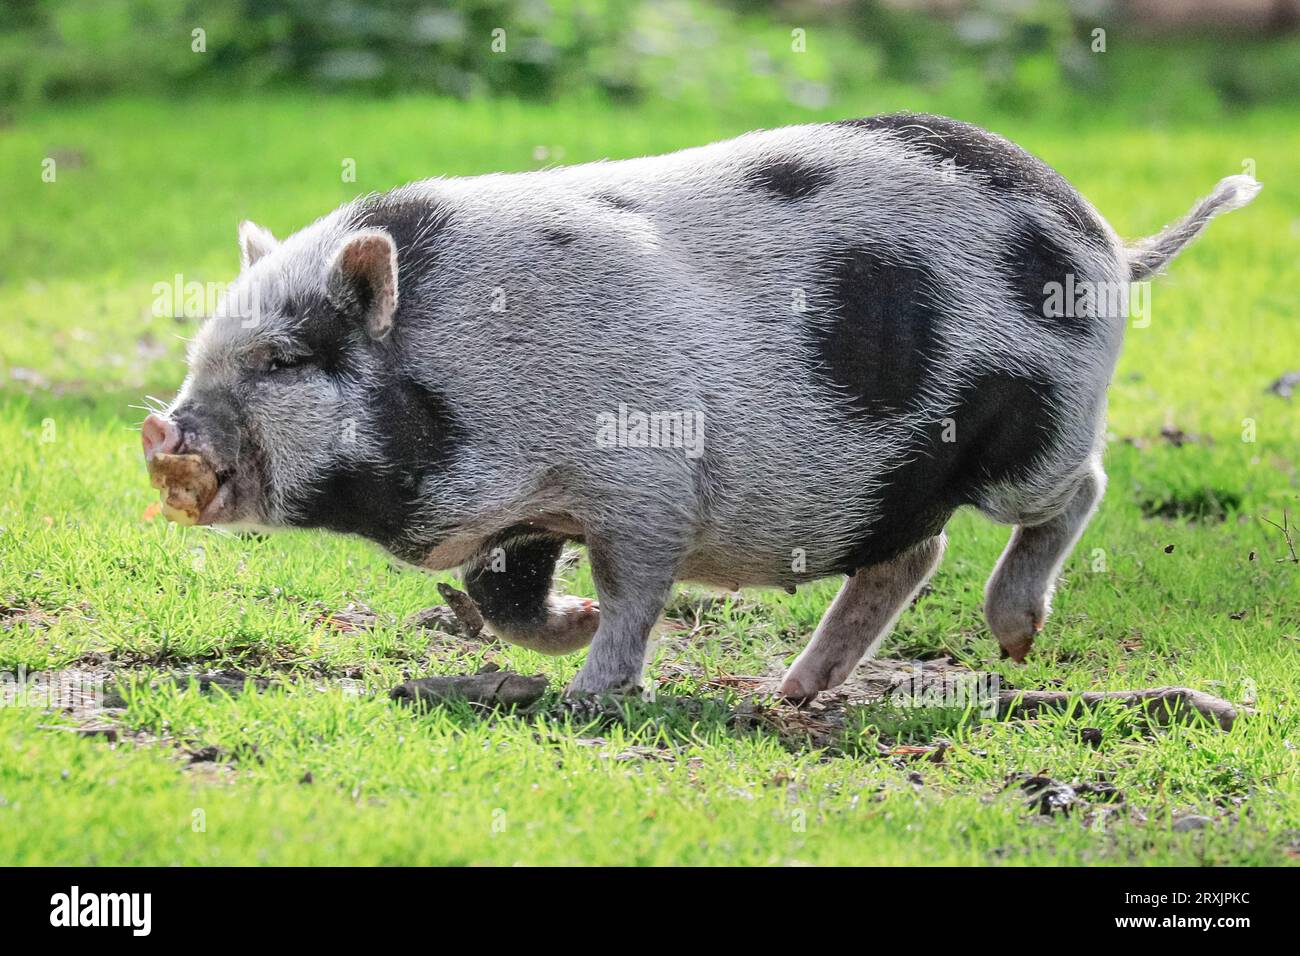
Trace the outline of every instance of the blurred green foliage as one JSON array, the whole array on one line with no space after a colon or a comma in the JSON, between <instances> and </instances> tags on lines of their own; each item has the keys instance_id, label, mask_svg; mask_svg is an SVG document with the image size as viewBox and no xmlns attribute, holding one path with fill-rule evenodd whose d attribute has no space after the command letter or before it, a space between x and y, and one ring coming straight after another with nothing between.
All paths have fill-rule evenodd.
<instances>
[{"instance_id":1,"label":"blurred green foliage","mask_svg":"<svg viewBox=\"0 0 1300 956\"><path fill-rule=\"evenodd\" d=\"M1169 102L1171 90L1227 108L1300 98L1300 45L1294 38L1279 40L1188 38L1156 40L1130 28L1103 0L973 0L961 15L941 18L900 11L873 0L726 0L201 0L8 0L0 10L0 102L23 104L110 94L300 86L376 94L423 91L468 98L494 94L546 99L561 93L591 92L616 101L653 97L734 102L780 99L815 110L884 81L931 90L978 90L982 106L1017 112L1043 111L1064 98L1154 95ZM1135 64L1151 58L1154 76Z\"/></svg>"}]
</instances>

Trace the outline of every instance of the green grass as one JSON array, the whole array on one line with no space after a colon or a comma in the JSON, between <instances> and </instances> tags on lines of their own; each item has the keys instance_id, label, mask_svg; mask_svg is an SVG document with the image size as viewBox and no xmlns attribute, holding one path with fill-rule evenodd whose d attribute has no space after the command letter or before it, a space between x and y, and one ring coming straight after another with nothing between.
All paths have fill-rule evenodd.
<instances>
[{"instance_id":1,"label":"green grass","mask_svg":"<svg viewBox=\"0 0 1300 956\"><path fill-rule=\"evenodd\" d=\"M1300 571L1271 521L1300 520L1300 404L1265 392L1277 375L1300 367L1296 319L1300 136L1281 110L1182 127L1071 119L1037 122L966 114L1007 133L1058 167L1128 236L1150 234L1248 159L1267 188L1253 206L1217 222L1155 287L1151 327L1132 330L1111 393L1110 491L1066 570L1053 617L1026 667L1001 663L979 613L980 592L1009 530L962 513L932 591L902 618L885 655L951 658L1021 687L1114 688L1183 684L1254 704L1258 713L1227 734L1203 725L1152 730L1115 707L1071 719L993 720L945 709L858 708L831 740L801 737L798 714L781 705L746 709L716 678L773 671L795 656L833 593L833 581L791 595L752 592L668 627L657 654L658 698L590 719L569 715L557 692L581 663L403 629L403 617L438 601L431 577L395 567L360 541L293 533L255 540L146 520L153 499L137 451L141 396L171 394L182 376L183 341L197 323L151 316L152 287L175 276L227 282L236 267L234 224L249 216L283 235L355 194L430 175L536 168L535 147L563 148L562 162L664 151L782 122L937 103L880 96L810 115L793 107L713 111L681 104L620 111L581 101L548 107L393 100L116 101L24 115L0 132L0 620L0 672L74 667L125 675L117 743L72 732L76 718L35 707L0 706L0 863L960 863L1286 863L1300 853ZM482 715L457 707L420 716L389 702L383 691L410 675L472 671L486 661L551 676L555 690L534 713ZM1009 780L1042 771L1061 781L1110 781L1125 794L1117 808L1046 817L1033 812ZM171 673L233 668L270 681L268 689L205 693ZM328 618L352 601L380 614L374 629L348 630ZM940 764L881 752L942 739L949 745ZM1171 821L1193 811L1215 819L1207 829L1178 833ZM584 562L565 576L569 591L592 593ZM1159 436L1167 424L1197 437L1179 448ZM41 160L62 156L56 183L41 182ZM357 182L340 181L343 159L356 159ZM1079 740L1084 725L1103 731L1099 747Z\"/></svg>"}]
</instances>

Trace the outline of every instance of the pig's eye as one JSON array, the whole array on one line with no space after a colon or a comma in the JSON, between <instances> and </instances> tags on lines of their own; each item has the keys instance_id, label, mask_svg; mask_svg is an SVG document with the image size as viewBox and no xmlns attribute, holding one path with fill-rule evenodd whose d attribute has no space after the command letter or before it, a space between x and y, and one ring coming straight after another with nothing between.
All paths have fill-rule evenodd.
<instances>
[{"instance_id":1,"label":"pig's eye","mask_svg":"<svg viewBox=\"0 0 1300 956\"><path fill-rule=\"evenodd\" d=\"M268 372L274 373L278 371L303 368L313 364L313 358L309 353L300 355L276 355L271 358L268 365Z\"/></svg>"}]
</instances>

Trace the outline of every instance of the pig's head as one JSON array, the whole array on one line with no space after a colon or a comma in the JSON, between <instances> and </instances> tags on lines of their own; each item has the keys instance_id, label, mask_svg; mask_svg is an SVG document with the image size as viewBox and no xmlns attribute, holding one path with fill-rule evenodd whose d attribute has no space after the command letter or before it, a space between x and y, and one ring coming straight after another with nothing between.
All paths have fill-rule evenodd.
<instances>
[{"instance_id":1,"label":"pig's head","mask_svg":"<svg viewBox=\"0 0 1300 956\"><path fill-rule=\"evenodd\" d=\"M171 407L144 420L142 436L146 460L160 454L197 454L218 475L218 492L197 518L200 524L319 527L365 535L400 553L428 546L429 522L421 517L424 481L449 450L454 431L435 390L415 380L394 327L399 320L399 262L394 240L386 230L324 220L280 243L262 227L246 222L239 229L242 269L215 315L203 325L189 352L189 374Z\"/></svg>"}]
</instances>

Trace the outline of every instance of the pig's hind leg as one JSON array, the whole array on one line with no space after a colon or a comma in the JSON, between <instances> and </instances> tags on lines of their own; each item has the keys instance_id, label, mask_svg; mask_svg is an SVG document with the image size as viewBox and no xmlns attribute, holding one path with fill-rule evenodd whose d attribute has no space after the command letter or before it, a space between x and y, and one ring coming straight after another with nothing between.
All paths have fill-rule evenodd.
<instances>
[{"instance_id":1,"label":"pig's hind leg","mask_svg":"<svg viewBox=\"0 0 1300 956\"><path fill-rule=\"evenodd\" d=\"M985 600L986 618L1006 657L1021 661L1031 648L1034 637L1042 627L1050 611L1051 598L1061 567L1086 527L1104 492L1106 478L1099 462L1093 461L1078 480L1061 508L1047 518L1035 517L1017 526L986 587Z\"/></svg>"},{"instance_id":2,"label":"pig's hind leg","mask_svg":"<svg viewBox=\"0 0 1300 956\"><path fill-rule=\"evenodd\" d=\"M489 627L502 640L548 654L559 655L578 650L590 644L600 622L600 612L594 601L558 595L552 592L552 581L564 542L561 537L543 534L526 534L495 544L465 567L464 586L475 602Z\"/></svg>"},{"instance_id":3,"label":"pig's hind leg","mask_svg":"<svg viewBox=\"0 0 1300 956\"><path fill-rule=\"evenodd\" d=\"M778 692L789 699L802 701L814 698L818 692L838 686L889 631L896 619L911 602L937 567L945 548L946 538L941 534L926 540L888 561L860 569L846 581L823 617L808 645L791 666Z\"/></svg>"}]
</instances>

